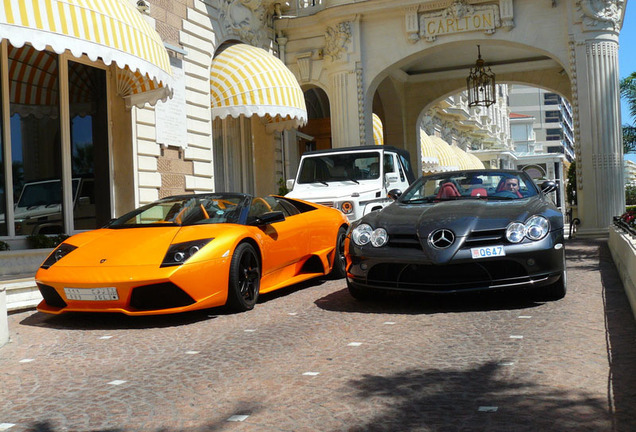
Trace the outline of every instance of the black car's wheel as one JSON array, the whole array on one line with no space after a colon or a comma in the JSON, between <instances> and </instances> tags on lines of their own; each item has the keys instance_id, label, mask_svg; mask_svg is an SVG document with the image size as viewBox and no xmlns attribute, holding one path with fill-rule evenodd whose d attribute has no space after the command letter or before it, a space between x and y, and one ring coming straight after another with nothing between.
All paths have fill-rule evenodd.
<instances>
[{"instance_id":1,"label":"black car's wheel","mask_svg":"<svg viewBox=\"0 0 636 432\"><path fill-rule=\"evenodd\" d=\"M340 279L346 276L346 271L345 244L346 233L346 229L342 226L338 231L336 242L336 246L333 266L330 274L330 278L335 279Z\"/></svg>"},{"instance_id":2,"label":"black car's wheel","mask_svg":"<svg viewBox=\"0 0 636 432\"><path fill-rule=\"evenodd\" d=\"M260 281L260 266L258 256L253 247L247 243L242 243L235 250L230 264L230 268L227 305L234 310L239 311L252 310L257 301L259 295Z\"/></svg>"}]
</instances>

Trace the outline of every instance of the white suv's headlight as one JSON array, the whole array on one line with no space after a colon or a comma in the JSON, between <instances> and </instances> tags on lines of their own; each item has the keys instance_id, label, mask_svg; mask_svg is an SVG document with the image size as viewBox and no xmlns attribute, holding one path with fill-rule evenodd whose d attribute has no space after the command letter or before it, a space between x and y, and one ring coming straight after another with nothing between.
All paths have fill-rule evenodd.
<instances>
[{"instance_id":1,"label":"white suv's headlight","mask_svg":"<svg viewBox=\"0 0 636 432\"><path fill-rule=\"evenodd\" d=\"M359 246L363 246L369 243L371 239L371 237L373 230L371 226L367 224L359 224L352 232L351 237L354 243Z\"/></svg>"},{"instance_id":2,"label":"white suv's headlight","mask_svg":"<svg viewBox=\"0 0 636 432\"><path fill-rule=\"evenodd\" d=\"M543 238L548 234L549 230L549 222L546 218L541 216L535 215L526 221L526 235L529 239L534 240L539 240Z\"/></svg>"}]
</instances>

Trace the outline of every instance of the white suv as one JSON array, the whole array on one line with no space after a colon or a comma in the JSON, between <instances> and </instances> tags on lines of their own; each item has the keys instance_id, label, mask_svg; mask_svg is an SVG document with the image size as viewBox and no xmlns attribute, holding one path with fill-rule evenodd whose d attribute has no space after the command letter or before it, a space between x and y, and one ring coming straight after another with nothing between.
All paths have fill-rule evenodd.
<instances>
[{"instance_id":1,"label":"white suv","mask_svg":"<svg viewBox=\"0 0 636 432\"><path fill-rule=\"evenodd\" d=\"M394 189L405 190L415 179L411 166L409 153L405 150L389 146L358 146L308 152L302 155L296 179L287 179L287 188L291 190L286 196L317 203L339 209L353 222L368 213L382 208L392 202L387 193Z\"/></svg>"}]
</instances>

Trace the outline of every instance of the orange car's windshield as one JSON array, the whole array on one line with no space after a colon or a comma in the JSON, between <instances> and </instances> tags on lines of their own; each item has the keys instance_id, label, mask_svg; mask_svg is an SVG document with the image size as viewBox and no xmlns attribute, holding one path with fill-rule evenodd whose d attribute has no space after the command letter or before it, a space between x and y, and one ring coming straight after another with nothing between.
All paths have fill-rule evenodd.
<instances>
[{"instance_id":1,"label":"orange car's windshield","mask_svg":"<svg viewBox=\"0 0 636 432\"><path fill-rule=\"evenodd\" d=\"M108 228L120 228L156 226L181 226L201 224L238 223L241 212L245 205L245 196L240 194L216 195L198 195L182 196L167 198L142 207L117 219L109 224Z\"/></svg>"}]
</instances>

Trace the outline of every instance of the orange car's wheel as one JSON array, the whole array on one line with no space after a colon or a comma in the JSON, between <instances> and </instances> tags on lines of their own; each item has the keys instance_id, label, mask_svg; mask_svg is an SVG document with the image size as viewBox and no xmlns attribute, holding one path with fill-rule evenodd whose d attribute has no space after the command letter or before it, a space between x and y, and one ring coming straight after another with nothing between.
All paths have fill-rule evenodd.
<instances>
[{"instance_id":1,"label":"orange car's wheel","mask_svg":"<svg viewBox=\"0 0 636 432\"><path fill-rule=\"evenodd\" d=\"M332 269L330 275L331 278L335 279L339 279L345 277L346 273L345 241L346 235L346 229L342 226L338 231L336 242L336 247L334 253L334 261Z\"/></svg>"},{"instance_id":2,"label":"orange car's wheel","mask_svg":"<svg viewBox=\"0 0 636 432\"><path fill-rule=\"evenodd\" d=\"M230 270L228 292L228 299L227 303L230 308L237 311L243 311L252 310L257 301L260 287L260 266L258 256L253 247L247 243L242 243L235 249L230 265Z\"/></svg>"}]
</instances>

